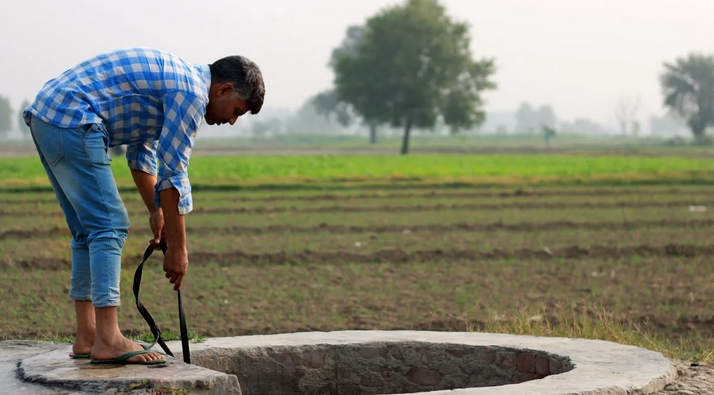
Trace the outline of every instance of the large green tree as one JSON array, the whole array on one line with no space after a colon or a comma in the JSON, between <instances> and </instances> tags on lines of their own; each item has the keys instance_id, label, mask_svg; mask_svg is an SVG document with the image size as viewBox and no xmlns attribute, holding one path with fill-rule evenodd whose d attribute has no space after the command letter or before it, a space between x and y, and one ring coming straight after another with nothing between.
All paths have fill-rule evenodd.
<instances>
[{"instance_id":1,"label":"large green tree","mask_svg":"<svg viewBox=\"0 0 714 395\"><path fill-rule=\"evenodd\" d=\"M320 114L328 118L333 117L343 126L348 126L354 122L358 122L362 118L361 123L369 127L370 131L370 143L375 144L377 141L377 128L380 122L376 119L368 119L359 116L349 102L341 98L337 90L333 89L329 89L318 94L312 99L312 103ZM331 55L329 65L334 69L339 58L342 57L349 57L353 58L357 56L357 48L364 36L366 30L365 26L358 25L348 27L344 38L340 46L334 49Z\"/></svg>"},{"instance_id":2,"label":"large green tree","mask_svg":"<svg viewBox=\"0 0 714 395\"><path fill-rule=\"evenodd\" d=\"M700 140L704 137L707 127L714 126L714 56L708 56L692 53L685 57L677 58L674 63L665 63L665 71L661 76L661 82L665 96L664 104L685 120L696 139Z\"/></svg>"},{"instance_id":3,"label":"large green tree","mask_svg":"<svg viewBox=\"0 0 714 395\"><path fill-rule=\"evenodd\" d=\"M30 129L25 122L23 115L23 111L32 104L26 99L24 99L18 111L17 123L18 121L18 126L22 134L25 139L29 138L30 134Z\"/></svg>"},{"instance_id":4,"label":"large green tree","mask_svg":"<svg viewBox=\"0 0 714 395\"><path fill-rule=\"evenodd\" d=\"M352 51L337 51L331 64L335 74L335 89L339 98L350 105L362 118L378 123L389 123L395 127L404 127L404 134L401 153L406 154L409 148L409 134L412 127L433 128L439 116L454 131L470 128L483 122L486 116L482 109L481 92L486 89L494 89L495 85L489 78L496 70L492 59L474 60L471 54L469 28L466 23L454 21L447 15L444 7L436 0L407 0L404 4L387 8L368 19L362 31L353 31L353 36L358 37Z\"/></svg>"},{"instance_id":5,"label":"large green tree","mask_svg":"<svg viewBox=\"0 0 714 395\"><path fill-rule=\"evenodd\" d=\"M12 128L13 112L9 99L3 96L0 96L0 136L5 137L7 133L11 131Z\"/></svg>"}]
</instances>

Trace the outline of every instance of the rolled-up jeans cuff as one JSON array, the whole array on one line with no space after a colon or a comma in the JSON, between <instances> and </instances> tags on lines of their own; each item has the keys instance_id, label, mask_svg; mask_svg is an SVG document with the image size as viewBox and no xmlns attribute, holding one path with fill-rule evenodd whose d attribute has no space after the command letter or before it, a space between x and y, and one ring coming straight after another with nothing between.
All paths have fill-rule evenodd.
<instances>
[{"instance_id":1,"label":"rolled-up jeans cuff","mask_svg":"<svg viewBox=\"0 0 714 395\"><path fill-rule=\"evenodd\" d=\"M93 305L95 308L114 307L118 307L121 305L120 300L120 298L112 299L107 298L109 299L103 300L105 299L99 300L93 300Z\"/></svg>"},{"instance_id":2,"label":"rolled-up jeans cuff","mask_svg":"<svg viewBox=\"0 0 714 395\"><path fill-rule=\"evenodd\" d=\"M91 295L84 294L74 293L70 291L70 292L69 296L71 300L76 301L92 301L92 299Z\"/></svg>"},{"instance_id":3,"label":"rolled-up jeans cuff","mask_svg":"<svg viewBox=\"0 0 714 395\"><path fill-rule=\"evenodd\" d=\"M71 288L69 295L70 299L76 301L92 301L92 297L91 294L86 294L77 292L73 292Z\"/></svg>"}]
</instances>

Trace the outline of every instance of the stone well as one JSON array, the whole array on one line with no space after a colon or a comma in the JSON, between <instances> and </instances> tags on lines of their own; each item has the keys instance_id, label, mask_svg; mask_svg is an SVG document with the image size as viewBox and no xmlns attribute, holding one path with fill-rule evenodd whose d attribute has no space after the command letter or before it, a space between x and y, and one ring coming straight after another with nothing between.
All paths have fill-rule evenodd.
<instances>
[{"instance_id":1,"label":"stone well","mask_svg":"<svg viewBox=\"0 0 714 395\"><path fill-rule=\"evenodd\" d=\"M569 371L574 367L568 358L541 351L493 346L479 346L408 341L393 342L367 342L359 344L324 344L272 347L254 350L237 349L231 354L216 351L197 353L194 363L211 369L237 375L244 395L261 394L399 394L463 388L498 386L526 382Z\"/></svg>"},{"instance_id":2,"label":"stone well","mask_svg":"<svg viewBox=\"0 0 714 395\"><path fill-rule=\"evenodd\" d=\"M44 394L58 394L71 389L73 394L110 393L150 394L163 386L185 389L187 393L206 394L398 394L407 393L496 395L501 394L646 394L660 390L675 378L676 372L670 361L658 353L635 347L600 341L477 333L404 331L345 331L341 332L317 332L207 339L200 344L191 344L193 366L174 360L162 369L135 366L94 369L87 362L67 359L68 345L43 345L35 354L15 359L15 382L21 387L26 382L40 383ZM180 342L170 342L169 346L180 361ZM0 384L4 380L0 361Z\"/></svg>"}]
</instances>

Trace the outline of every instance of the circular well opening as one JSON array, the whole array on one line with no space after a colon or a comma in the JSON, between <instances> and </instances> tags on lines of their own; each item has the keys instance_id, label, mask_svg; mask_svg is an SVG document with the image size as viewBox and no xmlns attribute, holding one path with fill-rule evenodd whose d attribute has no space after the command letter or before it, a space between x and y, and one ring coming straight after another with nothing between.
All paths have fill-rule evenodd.
<instances>
[{"instance_id":1,"label":"circular well opening","mask_svg":"<svg viewBox=\"0 0 714 395\"><path fill-rule=\"evenodd\" d=\"M537 350L517 349L494 346L476 346L453 344L410 342L378 342L374 343L335 345L321 345L213 350L209 353L198 353L193 358L196 365L238 376L243 395L260 394L390 394L422 392L463 388L486 387L515 384L569 371L574 367L569 358Z\"/></svg>"}]
</instances>

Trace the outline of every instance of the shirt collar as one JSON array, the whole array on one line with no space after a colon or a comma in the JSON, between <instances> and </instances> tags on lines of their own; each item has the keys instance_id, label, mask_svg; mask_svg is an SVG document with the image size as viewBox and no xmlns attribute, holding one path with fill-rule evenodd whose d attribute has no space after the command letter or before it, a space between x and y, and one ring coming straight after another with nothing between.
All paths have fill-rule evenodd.
<instances>
[{"instance_id":1,"label":"shirt collar","mask_svg":"<svg viewBox=\"0 0 714 395\"><path fill-rule=\"evenodd\" d=\"M208 99L208 93L210 92L211 80L212 76L209 65L198 65L197 67L201 72L205 86L206 99L207 97Z\"/></svg>"}]
</instances>

